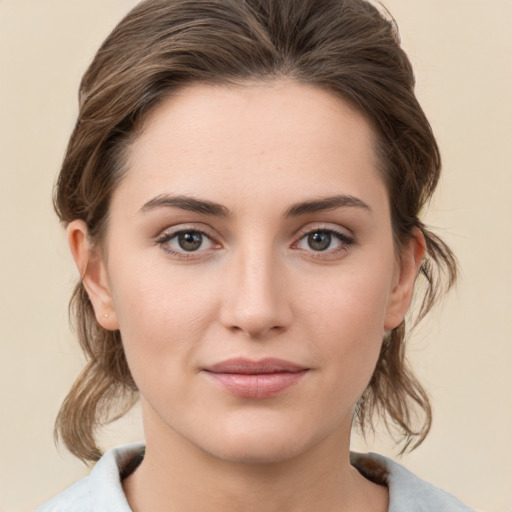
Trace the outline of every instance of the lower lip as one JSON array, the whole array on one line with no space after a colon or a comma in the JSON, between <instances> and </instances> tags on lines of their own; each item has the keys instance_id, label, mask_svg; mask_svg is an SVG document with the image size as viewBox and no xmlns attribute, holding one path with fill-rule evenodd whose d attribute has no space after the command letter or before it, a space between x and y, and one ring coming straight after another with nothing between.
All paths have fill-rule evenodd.
<instances>
[{"instance_id":1,"label":"lower lip","mask_svg":"<svg viewBox=\"0 0 512 512\"><path fill-rule=\"evenodd\" d=\"M223 389L235 396L245 398L267 398L275 396L299 382L308 370L295 372L279 372L267 374L238 374L224 373L204 372L207 376Z\"/></svg>"}]
</instances>

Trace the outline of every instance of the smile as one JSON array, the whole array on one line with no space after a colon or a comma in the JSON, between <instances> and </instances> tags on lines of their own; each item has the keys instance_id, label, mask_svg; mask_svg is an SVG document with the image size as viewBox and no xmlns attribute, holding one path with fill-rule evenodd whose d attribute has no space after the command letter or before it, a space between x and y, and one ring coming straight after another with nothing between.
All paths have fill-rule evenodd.
<instances>
[{"instance_id":1,"label":"smile","mask_svg":"<svg viewBox=\"0 0 512 512\"><path fill-rule=\"evenodd\" d=\"M273 397L299 382L309 369L287 361L269 358L258 361L238 358L218 363L203 370L204 374L212 381L226 391L238 397L256 399Z\"/></svg>"}]
</instances>

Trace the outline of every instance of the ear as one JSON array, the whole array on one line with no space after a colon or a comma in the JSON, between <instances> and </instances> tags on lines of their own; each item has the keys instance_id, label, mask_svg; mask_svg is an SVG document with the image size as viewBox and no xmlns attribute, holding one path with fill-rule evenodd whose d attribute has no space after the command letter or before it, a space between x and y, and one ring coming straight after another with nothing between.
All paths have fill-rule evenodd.
<instances>
[{"instance_id":1,"label":"ear","mask_svg":"<svg viewBox=\"0 0 512 512\"><path fill-rule=\"evenodd\" d=\"M82 283L86 290L94 309L97 322L106 329L111 330L118 330L119 326L107 277L106 266L100 250L92 246L89 238L87 224L81 220L74 220L67 226L67 233L68 243L74 260L81 277Z\"/></svg>"},{"instance_id":2,"label":"ear","mask_svg":"<svg viewBox=\"0 0 512 512\"><path fill-rule=\"evenodd\" d=\"M396 280L389 299L384 328L386 331L396 328L402 321L411 303L415 281L419 271L426 249L426 245L424 236L419 228L414 228L410 238L402 249Z\"/></svg>"}]
</instances>

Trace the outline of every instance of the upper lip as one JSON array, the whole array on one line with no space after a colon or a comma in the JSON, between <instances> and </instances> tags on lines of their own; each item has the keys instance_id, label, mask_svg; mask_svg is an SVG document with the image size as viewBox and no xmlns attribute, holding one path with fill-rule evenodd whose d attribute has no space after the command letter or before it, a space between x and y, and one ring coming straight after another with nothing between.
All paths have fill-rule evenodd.
<instances>
[{"instance_id":1,"label":"upper lip","mask_svg":"<svg viewBox=\"0 0 512 512\"><path fill-rule=\"evenodd\" d=\"M273 358L266 358L258 360L252 360L244 358L233 358L212 365L203 369L206 371L217 373L240 374L268 374L282 372L298 372L306 370L307 368L298 364L285 360Z\"/></svg>"}]
</instances>

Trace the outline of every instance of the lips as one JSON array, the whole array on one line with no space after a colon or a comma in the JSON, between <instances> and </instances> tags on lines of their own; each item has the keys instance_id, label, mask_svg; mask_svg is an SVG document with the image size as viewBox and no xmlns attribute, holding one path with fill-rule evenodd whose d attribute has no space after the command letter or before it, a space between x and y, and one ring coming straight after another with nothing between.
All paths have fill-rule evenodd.
<instances>
[{"instance_id":1,"label":"lips","mask_svg":"<svg viewBox=\"0 0 512 512\"><path fill-rule=\"evenodd\" d=\"M269 398L277 395L299 382L309 369L285 360L268 358L256 361L240 358L236 358L217 363L204 369L204 375L224 390L238 397L247 398Z\"/></svg>"}]
</instances>

